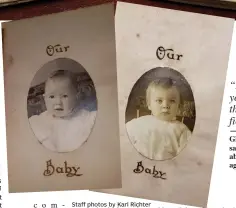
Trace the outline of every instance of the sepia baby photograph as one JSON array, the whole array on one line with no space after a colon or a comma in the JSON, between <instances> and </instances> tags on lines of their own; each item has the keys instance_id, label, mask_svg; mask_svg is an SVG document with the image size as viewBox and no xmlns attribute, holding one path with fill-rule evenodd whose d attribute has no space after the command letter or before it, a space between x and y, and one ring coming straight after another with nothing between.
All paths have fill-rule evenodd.
<instances>
[{"instance_id":1,"label":"sepia baby photograph","mask_svg":"<svg viewBox=\"0 0 236 208\"><path fill-rule=\"evenodd\" d=\"M60 152L71 152L78 148L87 141L95 123L97 108L97 101L95 88L90 76L82 66L76 62L67 58L59 58L45 64L37 73L32 81L32 85L29 90L27 106L29 122L32 130L40 143L51 151ZM49 73L46 78L42 79L45 72ZM70 70L77 70L77 73L72 71Z\"/></svg>"},{"instance_id":2,"label":"sepia baby photograph","mask_svg":"<svg viewBox=\"0 0 236 208\"><path fill-rule=\"evenodd\" d=\"M118 85L119 114L121 152L122 188L116 189L103 189L98 191L107 193L192 206L206 207L209 189L219 122L232 35L234 19L206 15L122 2L117 3L115 21L116 27L117 69Z\"/></svg>"},{"instance_id":3,"label":"sepia baby photograph","mask_svg":"<svg viewBox=\"0 0 236 208\"><path fill-rule=\"evenodd\" d=\"M193 95L190 87L188 83L180 73L170 68L158 67L148 71L143 75L140 78L135 84L129 96L126 112L126 128L128 136L132 144L141 155L153 160L165 160L174 158L182 151L187 144L191 136L195 122L195 105Z\"/></svg>"},{"instance_id":4,"label":"sepia baby photograph","mask_svg":"<svg viewBox=\"0 0 236 208\"><path fill-rule=\"evenodd\" d=\"M6 117L9 193L49 191L74 190L97 188L121 188L121 176L118 107L116 59L115 41L114 8L113 2L99 5L37 17L3 23L3 51Z\"/></svg>"}]
</instances>

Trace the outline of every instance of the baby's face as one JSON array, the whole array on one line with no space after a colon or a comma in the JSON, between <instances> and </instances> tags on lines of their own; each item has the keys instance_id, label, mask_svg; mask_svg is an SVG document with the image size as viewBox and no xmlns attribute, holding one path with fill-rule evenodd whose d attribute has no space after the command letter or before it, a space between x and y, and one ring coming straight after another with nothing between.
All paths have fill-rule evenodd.
<instances>
[{"instance_id":1,"label":"baby's face","mask_svg":"<svg viewBox=\"0 0 236 208\"><path fill-rule=\"evenodd\" d=\"M45 91L45 102L47 109L48 112L55 117L64 117L70 114L76 106L77 101L76 94L76 90L72 85L70 79L66 77L62 77L64 78L54 78L46 82Z\"/></svg>"},{"instance_id":2,"label":"baby's face","mask_svg":"<svg viewBox=\"0 0 236 208\"><path fill-rule=\"evenodd\" d=\"M160 87L156 87L152 89L149 96L149 105L148 107L150 111L151 109L152 115L153 115L159 119L165 121L169 121L174 120L178 112L180 101L180 95L176 87L166 88Z\"/></svg>"}]
</instances>

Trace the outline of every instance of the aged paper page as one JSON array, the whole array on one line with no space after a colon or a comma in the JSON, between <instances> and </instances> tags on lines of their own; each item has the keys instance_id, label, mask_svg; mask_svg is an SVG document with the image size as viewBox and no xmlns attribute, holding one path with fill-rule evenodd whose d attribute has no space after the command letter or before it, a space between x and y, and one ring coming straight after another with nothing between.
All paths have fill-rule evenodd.
<instances>
[{"instance_id":1,"label":"aged paper page","mask_svg":"<svg viewBox=\"0 0 236 208\"><path fill-rule=\"evenodd\" d=\"M110 3L102 5L61 13L6 23L3 25L4 31L4 46L3 44L6 113L9 192L23 192L69 190L73 190L93 188L121 188L120 153L119 140L117 84L114 17L114 5Z\"/></svg>"},{"instance_id":2,"label":"aged paper page","mask_svg":"<svg viewBox=\"0 0 236 208\"><path fill-rule=\"evenodd\" d=\"M118 3L116 15L116 31L119 105L121 146L122 168L122 189L104 190L104 192L142 198L203 207L206 206L210 181L219 121L227 67L234 21L230 19L145 6L126 3ZM189 84L189 93L182 91L187 101L192 101L194 116L182 115L182 120L178 114L174 114L178 119L173 117L170 122L162 121L155 115L155 111L148 107L145 112L139 105L130 107L133 98L132 94L138 82L140 91L136 90L136 94L145 104L145 94L140 92L147 89L147 83L139 81L145 77L146 82L150 80L161 83L162 78L175 79L172 71L184 82ZM177 132L180 128L185 129L186 134L191 136L180 137L164 136L172 132ZM176 87L155 88L161 97L168 95L166 89L174 91ZM178 125L174 131L170 127L167 131L163 130L174 123ZM177 151L181 144L180 140L186 142L180 152ZM169 146L165 147L163 141L169 141ZM127 127L128 123L132 118L134 122ZM129 131L138 137L130 137ZM172 156L165 156L165 151ZM166 110L163 115L170 114ZM157 99L159 104L164 101ZM174 95L178 97L177 90ZM151 109L152 113L147 110Z\"/></svg>"}]
</instances>

